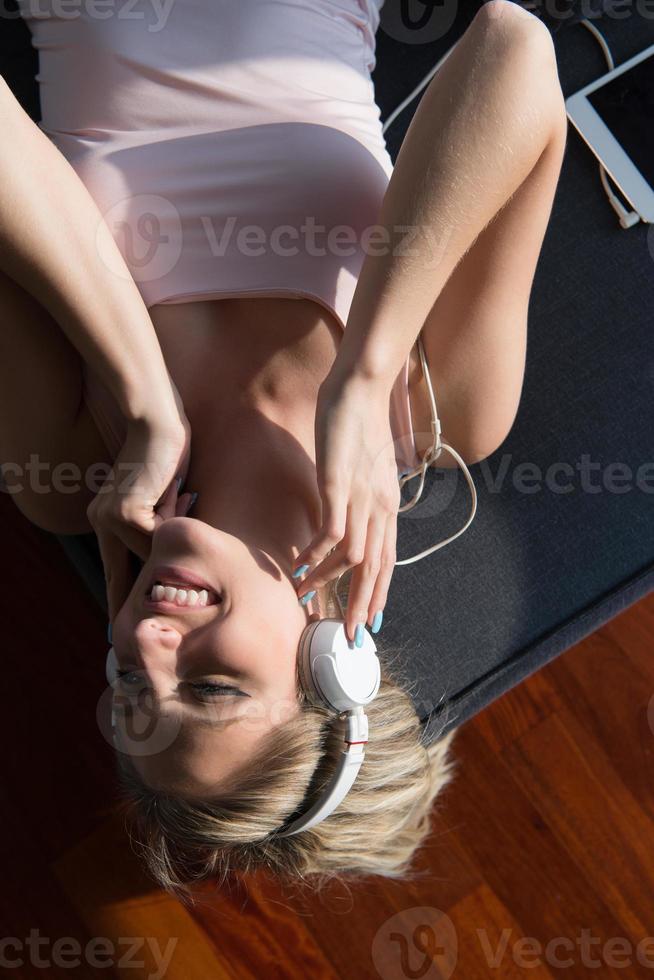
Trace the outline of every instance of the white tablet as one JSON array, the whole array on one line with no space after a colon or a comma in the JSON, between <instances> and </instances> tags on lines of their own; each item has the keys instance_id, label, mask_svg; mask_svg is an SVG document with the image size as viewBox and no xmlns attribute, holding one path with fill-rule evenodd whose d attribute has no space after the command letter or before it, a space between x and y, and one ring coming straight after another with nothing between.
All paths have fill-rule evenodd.
<instances>
[{"instance_id":1,"label":"white tablet","mask_svg":"<svg viewBox=\"0 0 654 980\"><path fill-rule=\"evenodd\" d=\"M646 222L654 222L654 44L581 89L565 100L568 117L618 186L625 197Z\"/></svg>"}]
</instances>

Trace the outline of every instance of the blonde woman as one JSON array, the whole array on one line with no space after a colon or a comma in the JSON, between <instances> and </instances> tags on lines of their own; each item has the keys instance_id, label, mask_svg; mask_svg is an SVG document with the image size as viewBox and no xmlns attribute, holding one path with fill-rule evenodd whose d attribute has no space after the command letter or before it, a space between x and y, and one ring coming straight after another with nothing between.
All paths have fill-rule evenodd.
<instances>
[{"instance_id":1,"label":"blonde woman","mask_svg":"<svg viewBox=\"0 0 654 980\"><path fill-rule=\"evenodd\" d=\"M164 11L141 0L101 10L83 4L71 14L23 0L20 6L38 52L42 121L35 126L3 83L0 203L0 344L0 442L4 479L19 509L35 524L57 533L97 532L106 575L112 641L119 670L117 727L134 750L117 753L122 783L149 868L163 887L179 890L201 878L264 866L282 877L318 881L335 874L404 875L427 832L432 804L451 774L448 737L425 745L407 681L379 632L396 553L399 472L411 470L431 444L430 405L415 342L421 337L445 438L471 464L499 447L513 424L523 381L528 299L565 148L566 119L551 37L541 21L507 0L488 0L425 91L393 168L384 143L371 77L380 0L223 0L178 0ZM356 648L366 627L374 631L384 669L378 696L368 708L370 739L359 778L333 814L306 832L282 838L277 831L321 792L342 745L333 713L309 705L297 681L297 642L308 621L333 613L334 581L350 572L345 630ZM154 724L152 739L129 741L144 717ZM42 466L37 489L29 464L34 453ZM63 478L62 462L82 478ZM456 465L444 454L435 465Z\"/></svg>"}]
</instances>

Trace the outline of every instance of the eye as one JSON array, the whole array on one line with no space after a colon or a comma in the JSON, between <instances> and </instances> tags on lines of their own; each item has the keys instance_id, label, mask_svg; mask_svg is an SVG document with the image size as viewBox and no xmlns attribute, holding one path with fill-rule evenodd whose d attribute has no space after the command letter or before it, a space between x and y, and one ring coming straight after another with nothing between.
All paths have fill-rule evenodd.
<instances>
[{"instance_id":1,"label":"eye","mask_svg":"<svg viewBox=\"0 0 654 980\"><path fill-rule=\"evenodd\" d=\"M240 696L249 697L249 695L234 686L210 682L190 682L186 685L192 690L197 700L202 701L208 701L221 696ZM144 679L139 671L116 670L121 685L125 688L133 690L144 684Z\"/></svg>"},{"instance_id":2,"label":"eye","mask_svg":"<svg viewBox=\"0 0 654 980\"><path fill-rule=\"evenodd\" d=\"M198 700L209 700L216 697L233 695L238 696L249 696L244 692L233 686L208 682L195 682L189 684Z\"/></svg>"},{"instance_id":3,"label":"eye","mask_svg":"<svg viewBox=\"0 0 654 980\"><path fill-rule=\"evenodd\" d=\"M133 671L117 670L117 676L123 686L128 687L134 687L143 683L143 679L141 675L138 671Z\"/></svg>"}]
</instances>

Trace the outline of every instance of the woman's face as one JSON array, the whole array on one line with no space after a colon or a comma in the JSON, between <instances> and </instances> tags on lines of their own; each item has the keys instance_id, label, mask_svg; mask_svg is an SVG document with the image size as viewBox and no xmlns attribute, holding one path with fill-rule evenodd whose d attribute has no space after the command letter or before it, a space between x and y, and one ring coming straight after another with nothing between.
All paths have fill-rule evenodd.
<instances>
[{"instance_id":1,"label":"woman's face","mask_svg":"<svg viewBox=\"0 0 654 980\"><path fill-rule=\"evenodd\" d=\"M126 751L146 784L198 799L228 786L230 776L259 747L269 732L299 710L296 677L297 649L302 630L313 617L299 602L291 579L270 556L227 533L195 519L177 516L162 523L153 534L151 553L113 625L113 640L118 670L128 672L115 683L114 700L119 750ZM174 575L157 576L157 566L181 566L211 586L219 600L206 606L180 607L148 601L152 586L158 579L174 581Z\"/></svg>"}]
</instances>

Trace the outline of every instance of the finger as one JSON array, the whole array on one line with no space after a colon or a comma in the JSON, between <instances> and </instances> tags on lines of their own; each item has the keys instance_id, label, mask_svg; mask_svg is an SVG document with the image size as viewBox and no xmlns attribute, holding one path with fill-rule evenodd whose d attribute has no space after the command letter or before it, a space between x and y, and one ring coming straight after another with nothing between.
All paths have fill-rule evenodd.
<instances>
[{"instance_id":1,"label":"finger","mask_svg":"<svg viewBox=\"0 0 654 980\"><path fill-rule=\"evenodd\" d=\"M176 516L177 502L177 483L173 480L164 493L159 502L153 506L151 497L137 486L132 489L131 493L121 498L116 508L111 510L103 522L121 538L130 549L145 561L150 552L152 534L167 519Z\"/></svg>"},{"instance_id":2,"label":"finger","mask_svg":"<svg viewBox=\"0 0 654 980\"><path fill-rule=\"evenodd\" d=\"M145 562L149 557L151 549L152 531L142 529L147 526L147 522L133 500L122 503L116 512L105 513L101 514L97 512L89 513L89 517L99 542L103 539L110 561L115 552L120 554L118 544L113 544L115 539Z\"/></svg>"},{"instance_id":3,"label":"finger","mask_svg":"<svg viewBox=\"0 0 654 980\"><path fill-rule=\"evenodd\" d=\"M178 497L175 509L175 516L186 516L191 506L192 502L194 502L194 494L190 492L185 492L179 497Z\"/></svg>"},{"instance_id":4,"label":"finger","mask_svg":"<svg viewBox=\"0 0 654 980\"><path fill-rule=\"evenodd\" d=\"M338 576L359 563L363 559L369 515L368 499L348 508L345 534L332 553L319 563L301 580L297 584L297 590L300 597L308 592L323 586Z\"/></svg>"},{"instance_id":5,"label":"finger","mask_svg":"<svg viewBox=\"0 0 654 980\"><path fill-rule=\"evenodd\" d=\"M330 492L322 497L322 512L321 527L310 543L297 557L295 561L295 568L305 564L312 566L323 560L333 548L341 542L345 535L348 509L348 498L345 491L340 491L336 493Z\"/></svg>"},{"instance_id":6,"label":"finger","mask_svg":"<svg viewBox=\"0 0 654 980\"><path fill-rule=\"evenodd\" d=\"M177 510L176 510L179 498L179 490L181 487L181 478L176 478L172 480L164 493L153 509L160 520L154 523L157 524L172 517L176 516Z\"/></svg>"},{"instance_id":7,"label":"finger","mask_svg":"<svg viewBox=\"0 0 654 980\"><path fill-rule=\"evenodd\" d=\"M384 517L377 517L373 515L368 522L367 531L362 561L355 567L351 578L346 616L346 632L351 640L356 640L356 629L359 624L363 627L368 619L369 606L378 577L381 564L381 556L386 533L386 521Z\"/></svg>"},{"instance_id":8,"label":"finger","mask_svg":"<svg viewBox=\"0 0 654 980\"><path fill-rule=\"evenodd\" d=\"M388 515L386 522L386 530L380 558L380 566L376 582L370 599L367 619L368 625L372 626L374 618L377 612L383 612L387 601L387 597L395 567L396 557L397 529L397 513Z\"/></svg>"}]
</instances>

